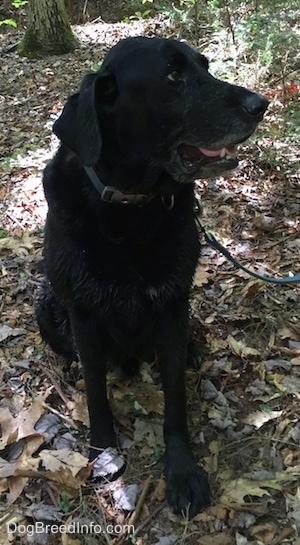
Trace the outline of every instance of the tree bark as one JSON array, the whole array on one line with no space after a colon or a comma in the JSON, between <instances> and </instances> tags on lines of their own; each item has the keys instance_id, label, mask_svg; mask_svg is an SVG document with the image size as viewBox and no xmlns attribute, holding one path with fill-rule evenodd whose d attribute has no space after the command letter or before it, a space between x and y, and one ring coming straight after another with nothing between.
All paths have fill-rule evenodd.
<instances>
[{"instance_id":1,"label":"tree bark","mask_svg":"<svg viewBox=\"0 0 300 545\"><path fill-rule=\"evenodd\" d=\"M31 57L39 57L51 55L58 55L72 51L80 44L73 33L69 22L63 0L29 0L28 7L28 24L26 32L19 46L18 50L20 55Z\"/></svg>"}]
</instances>

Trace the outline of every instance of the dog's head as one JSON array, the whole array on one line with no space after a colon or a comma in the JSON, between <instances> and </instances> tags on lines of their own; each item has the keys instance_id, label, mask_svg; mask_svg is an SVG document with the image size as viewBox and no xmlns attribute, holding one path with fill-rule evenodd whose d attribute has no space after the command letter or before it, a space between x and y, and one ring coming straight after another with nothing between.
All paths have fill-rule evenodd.
<instances>
[{"instance_id":1,"label":"dog's head","mask_svg":"<svg viewBox=\"0 0 300 545\"><path fill-rule=\"evenodd\" d=\"M60 117L54 125L54 132L64 144L77 154L83 165L96 166L102 162L133 167L150 166L158 171L166 171L178 182L189 182L197 178L214 176L235 167L238 163L236 156L236 145L249 137L263 117L269 102L261 95L239 86L229 84L213 77L208 71L208 62L206 58L184 43L176 40L156 38L137 37L123 40L109 51L99 71L84 78L79 93L69 98Z\"/></svg>"}]
</instances>

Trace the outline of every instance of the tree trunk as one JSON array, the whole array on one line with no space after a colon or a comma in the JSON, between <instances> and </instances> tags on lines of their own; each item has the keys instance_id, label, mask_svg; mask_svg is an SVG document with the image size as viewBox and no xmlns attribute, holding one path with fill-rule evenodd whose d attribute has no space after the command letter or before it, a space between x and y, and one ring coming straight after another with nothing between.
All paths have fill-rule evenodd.
<instances>
[{"instance_id":1,"label":"tree trunk","mask_svg":"<svg viewBox=\"0 0 300 545\"><path fill-rule=\"evenodd\" d=\"M26 32L19 46L18 50L20 55L31 57L38 57L52 55L57 55L73 51L79 44L79 43L70 26L63 0L29 0L28 7L28 24Z\"/></svg>"}]
</instances>

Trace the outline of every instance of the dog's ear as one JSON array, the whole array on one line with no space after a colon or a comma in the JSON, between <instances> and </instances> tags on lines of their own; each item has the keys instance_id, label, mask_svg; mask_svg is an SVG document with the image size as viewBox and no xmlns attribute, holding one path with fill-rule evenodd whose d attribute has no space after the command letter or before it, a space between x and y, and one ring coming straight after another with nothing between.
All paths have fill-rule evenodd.
<instances>
[{"instance_id":1,"label":"dog's ear","mask_svg":"<svg viewBox=\"0 0 300 545\"><path fill-rule=\"evenodd\" d=\"M79 92L69 98L66 103L60 116L54 124L53 131L63 144L64 144L78 155L82 163L87 166L92 166L96 164L100 156L102 147L101 124L101 106L110 105L115 98L117 91L116 84L113 76L106 71L102 73L90 74L84 78Z\"/></svg>"}]
</instances>

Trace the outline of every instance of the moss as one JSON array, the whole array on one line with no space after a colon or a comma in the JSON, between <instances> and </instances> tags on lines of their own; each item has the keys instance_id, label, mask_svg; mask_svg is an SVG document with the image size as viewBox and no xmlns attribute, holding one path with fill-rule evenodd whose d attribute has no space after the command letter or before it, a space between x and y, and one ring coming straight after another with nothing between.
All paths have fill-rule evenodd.
<instances>
[{"instance_id":1,"label":"moss","mask_svg":"<svg viewBox=\"0 0 300 545\"><path fill-rule=\"evenodd\" d=\"M33 58L38 57L44 57L50 55L58 55L74 51L79 45L78 39L73 33L67 17L63 0L30 0L28 6L28 24L26 32L18 47L18 51L20 55Z\"/></svg>"},{"instance_id":2,"label":"moss","mask_svg":"<svg viewBox=\"0 0 300 545\"><path fill-rule=\"evenodd\" d=\"M38 33L32 30L28 29L18 47L18 53L22 56L26 56L30 58L36 58L54 55L58 55L74 51L75 48L79 46L79 43L76 37L71 30L64 28L64 31L59 33L59 38L53 34L41 37Z\"/></svg>"}]
</instances>

